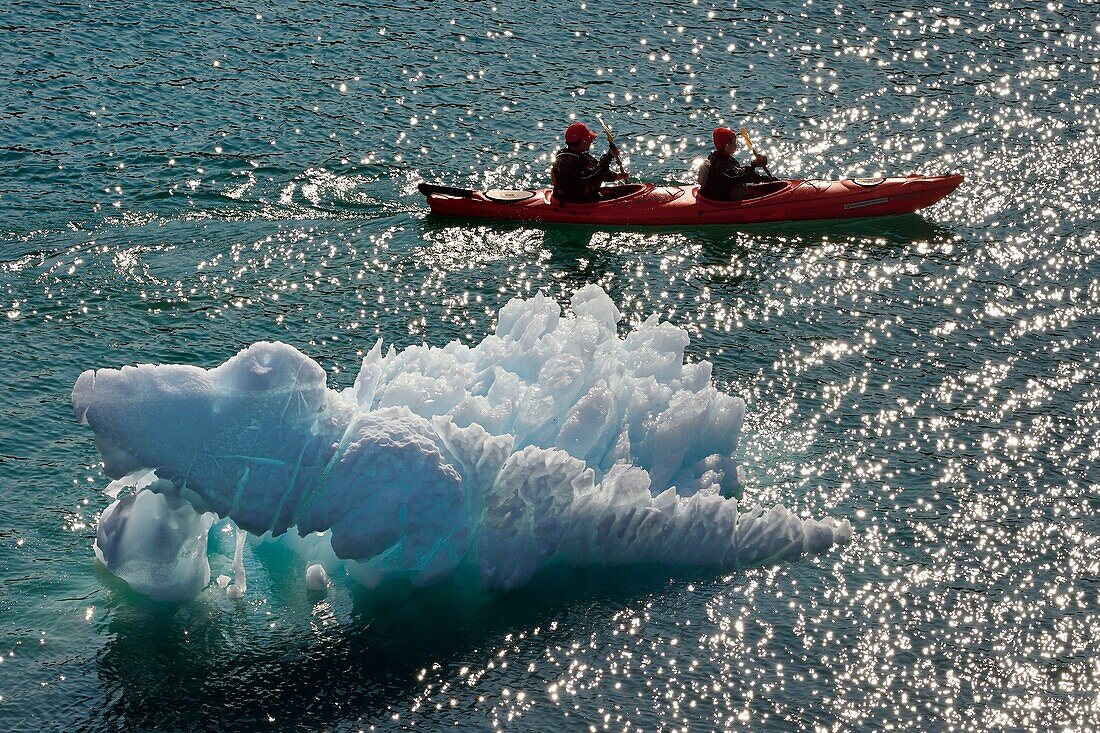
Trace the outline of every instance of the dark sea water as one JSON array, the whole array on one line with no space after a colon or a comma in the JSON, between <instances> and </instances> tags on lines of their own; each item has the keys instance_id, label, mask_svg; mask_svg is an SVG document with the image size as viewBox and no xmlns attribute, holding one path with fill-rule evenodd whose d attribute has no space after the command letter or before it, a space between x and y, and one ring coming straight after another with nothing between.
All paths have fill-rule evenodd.
<instances>
[{"instance_id":1,"label":"dark sea water","mask_svg":"<svg viewBox=\"0 0 1100 733\"><path fill-rule=\"evenodd\" d=\"M416 729L866 731L1090 731L1100 729L1100 151L1100 22L1095 2L948 2L913 8L882 2L708 3L502 2L36 2L9 0L0 6L0 376L0 731L339 731ZM742 451L749 499L852 519L852 543L793 564L728 574L655 568L545 573L517 592L478 598L445 589L382 599L340 583L323 601L306 595L288 557L263 546L246 552L250 591L240 603L213 592L179 609L148 603L94 565L95 520L109 502L91 431L73 421L68 394L82 369L145 362L214 366L254 341L282 339L318 360L342 388L378 336L397 346L481 341L505 301L542 291L563 301L588 282L604 286L632 324L654 312L691 332L690 358L713 360L719 387L749 402ZM780 175L795 177L961 172L963 188L919 216L850 222L655 231L461 224L429 217L417 182L514 187L545 183L551 154L573 116L593 124L597 112L618 132L629 170L648 181L688 181L715 125L747 126ZM214 574L229 567L233 541L222 535L212 544Z\"/></svg>"}]
</instances>

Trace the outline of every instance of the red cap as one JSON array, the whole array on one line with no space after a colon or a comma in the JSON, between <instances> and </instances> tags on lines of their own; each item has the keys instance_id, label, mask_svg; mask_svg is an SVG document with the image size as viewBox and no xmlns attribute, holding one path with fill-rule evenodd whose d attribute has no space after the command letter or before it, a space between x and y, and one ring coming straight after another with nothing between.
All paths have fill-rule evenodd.
<instances>
[{"instance_id":1,"label":"red cap","mask_svg":"<svg viewBox=\"0 0 1100 733\"><path fill-rule=\"evenodd\" d=\"M565 133L565 141L569 144L585 141L591 141L596 139L598 135L590 130L584 123L579 122L575 122L568 127Z\"/></svg>"},{"instance_id":2,"label":"red cap","mask_svg":"<svg viewBox=\"0 0 1100 733\"><path fill-rule=\"evenodd\" d=\"M716 127L713 132L713 140L716 150L721 150L732 140L736 138L736 134L731 129L724 127Z\"/></svg>"}]
</instances>

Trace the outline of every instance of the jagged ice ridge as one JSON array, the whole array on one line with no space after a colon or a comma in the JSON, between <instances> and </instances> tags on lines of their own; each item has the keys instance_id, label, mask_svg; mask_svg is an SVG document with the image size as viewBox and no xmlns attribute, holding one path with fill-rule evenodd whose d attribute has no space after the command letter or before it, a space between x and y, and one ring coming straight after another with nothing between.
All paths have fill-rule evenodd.
<instances>
[{"instance_id":1,"label":"jagged ice ridge","mask_svg":"<svg viewBox=\"0 0 1100 733\"><path fill-rule=\"evenodd\" d=\"M563 317L559 303L540 294L528 300L513 299L500 311L495 332L473 348L454 341L441 348L421 346L383 353L380 340L366 356L353 388L329 390L323 368L296 349L283 343L255 343L215 369L154 364L83 372L73 388L72 403L77 419L92 426L114 498L124 485L137 488L102 512L94 551L111 572L152 598L187 601L210 584L206 536L216 518L229 518L242 532L284 539L313 562L305 573L309 588L325 588L329 572L345 571L369 588L391 579L422 587L467 571L486 589L517 588L546 564L617 565L632 563L743 567L819 552L851 537L849 521L800 519L782 506L741 511L739 469L734 459L745 403L714 388L710 362L683 363L688 333L653 316L622 338L616 333L620 314L603 290L590 284L573 294L571 316ZM227 590L244 591L240 541L234 563L238 581Z\"/></svg>"}]
</instances>

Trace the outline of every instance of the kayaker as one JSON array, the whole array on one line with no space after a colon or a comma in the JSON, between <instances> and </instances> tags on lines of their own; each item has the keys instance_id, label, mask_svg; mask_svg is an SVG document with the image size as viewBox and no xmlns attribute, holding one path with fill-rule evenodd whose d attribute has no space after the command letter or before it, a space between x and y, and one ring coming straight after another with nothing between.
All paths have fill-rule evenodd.
<instances>
[{"instance_id":1,"label":"kayaker","mask_svg":"<svg viewBox=\"0 0 1100 733\"><path fill-rule=\"evenodd\" d=\"M553 196L558 200L569 203L589 203L598 202L601 183L625 179L626 173L611 173L609 166L616 153L614 146L598 160L588 152L597 135L581 122L575 122L566 129L565 136L567 146L557 152L551 171L551 180L553 187Z\"/></svg>"},{"instance_id":2,"label":"kayaker","mask_svg":"<svg viewBox=\"0 0 1100 733\"><path fill-rule=\"evenodd\" d=\"M747 167L738 163L734 156L737 149L737 134L727 127L716 127L713 132L715 151L711 153L699 172L700 195L711 200L732 201L746 198L749 194L744 184L771 181L775 178L755 169L767 166L767 156L755 154Z\"/></svg>"}]
</instances>

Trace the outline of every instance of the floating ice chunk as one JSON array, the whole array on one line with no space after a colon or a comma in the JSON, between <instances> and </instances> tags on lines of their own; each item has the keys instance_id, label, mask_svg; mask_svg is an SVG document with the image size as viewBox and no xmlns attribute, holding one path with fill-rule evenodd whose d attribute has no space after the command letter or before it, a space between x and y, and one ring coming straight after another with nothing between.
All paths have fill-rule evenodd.
<instances>
[{"instance_id":1,"label":"floating ice chunk","mask_svg":"<svg viewBox=\"0 0 1100 733\"><path fill-rule=\"evenodd\" d=\"M113 502L100 516L94 548L98 560L112 573L126 582L133 590L157 600L189 601L210 582L210 570L207 554L207 536L215 515L196 512L191 504L179 498L155 492L158 488L172 490L168 481L150 484L149 489Z\"/></svg>"},{"instance_id":2,"label":"floating ice chunk","mask_svg":"<svg viewBox=\"0 0 1100 733\"><path fill-rule=\"evenodd\" d=\"M677 379L683 374L683 353L689 341L686 331L671 324L660 322L655 314L650 317L628 336L623 345L626 355L626 362L633 374L637 377L652 376L663 382Z\"/></svg>"},{"instance_id":3,"label":"floating ice chunk","mask_svg":"<svg viewBox=\"0 0 1100 733\"><path fill-rule=\"evenodd\" d=\"M291 524L289 512L296 507L308 480L331 456L331 440L321 436L335 427L330 421L342 418L336 393L326 389L324 369L287 344L258 343L211 371L191 366L142 366L82 373L73 391L74 410L92 424L108 476L118 477L143 468L155 468L158 476L182 487L201 487L201 495L191 495L200 511L212 511L257 535L271 528L281 533Z\"/></svg>"},{"instance_id":4,"label":"floating ice chunk","mask_svg":"<svg viewBox=\"0 0 1100 733\"><path fill-rule=\"evenodd\" d=\"M560 309L559 305L539 292L529 302L518 298L513 299L502 308L498 317L498 324L495 332L498 337L519 342L522 349L530 349L538 339L556 329L560 316Z\"/></svg>"},{"instance_id":5,"label":"floating ice chunk","mask_svg":"<svg viewBox=\"0 0 1100 733\"><path fill-rule=\"evenodd\" d=\"M466 554L470 543L468 507L460 473L440 452L439 439L430 422L413 414L406 408L388 408L359 414L346 432L353 438L316 479L296 515L299 533L331 530L331 544L338 558L368 560L383 576L402 575L418 586L432 582L453 570Z\"/></svg>"},{"instance_id":6,"label":"floating ice chunk","mask_svg":"<svg viewBox=\"0 0 1100 733\"><path fill-rule=\"evenodd\" d=\"M305 586L308 591L317 592L327 591L331 583L329 576L322 564L312 564L307 567L305 575Z\"/></svg>"},{"instance_id":7,"label":"floating ice chunk","mask_svg":"<svg viewBox=\"0 0 1100 733\"><path fill-rule=\"evenodd\" d=\"M849 539L848 522L802 520L783 507L741 509L740 469L734 458L744 414L744 401L716 391L708 362L684 363L687 332L652 317L622 338L616 333L620 313L601 289L589 285L574 294L572 316L544 296L511 301L500 311L496 331L476 346L415 347L383 353L380 341L368 353L353 387L338 393L327 388L321 367L285 343L256 343L217 368L146 365L82 373L73 390L74 415L92 427L108 476L147 486L104 513L96 546L109 567L148 595L183 597L202 588L210 571L178 529L198 532L204 511L231 519L241 530L287 542L308 563L310 582L340 569L370 588L393 579L421 587L458 574L478 576L484 588L514 588L550 563L613 565L640 562L736 567L784 560ZM237 597L246 589L239 541L232 579L218 585ZM132 569L144 542L152 545L157 571ZM125 528L135 505L141 520ZM152 509L170 500L171 512Z\"/></svg>"},{"instance_id":8,"label":"floating ice chunk","mask_svg":"<svg viewBox=\"0 0 1100 733\"><path fill-rule=\"evenodd\" d=\"M590 284L581 288L574 293L571 302L571 306L576 315L590 317L613 334L621 318L621 314L611 299L603 289L596 285Z\"/></svg>"},{"instance_id":9,"label":"floating ice chunk","mask_svg":"<svg viewBox=\"0 0 1100 733\"><path fill-rule=\"evenodd\" d=\"M117 499L120 492L125 488L132 488L140 490L157 479L155 470L149 469L140 469L112 481L104 490L104 494L113 499Z\"/></svg>"},{"instance_id":10,"label":"floating ice chunk","mask_svg":"<svg viewBox=\"0 0 1100 733\"><path fill-rule=\"evenodd\" d=\"M234 556L232 564L233 574L233 583L226 588L226 592L227 596L233 599L238 599L244 596L247 591L247 578L243 563L243 552L245 540L245 532L237 528Z\"/></svg>"}]
</instances>

